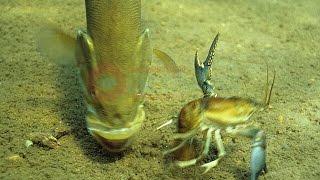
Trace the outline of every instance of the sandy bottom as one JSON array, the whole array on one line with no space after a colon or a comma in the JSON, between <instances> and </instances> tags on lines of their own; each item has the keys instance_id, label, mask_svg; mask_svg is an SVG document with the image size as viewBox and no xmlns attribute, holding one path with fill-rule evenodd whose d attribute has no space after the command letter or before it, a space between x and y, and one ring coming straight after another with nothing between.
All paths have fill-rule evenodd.
<instances>
[{"instance_id":1,"label":"sandy bottom","mask_svg":"<svg viewBox=\"0 0 320 180\"><path fill-rule=\"evenodd\" d=\"M217 179L246 179L248 176L251 140L241 137L233 139L224 133L223 138L227 154L220 164L205 175L201 175L202 170L198 165L183 169L172 166L161 153L173 145L172 135L176 130L174 126L155 131L160 124L176 116L183 105L192 100L202 96L202 92L197 86L194 75L193 64L194 53L198 48L200 58L204 59L213 37L217 32L221 33L213 68L213 83L219 96L225 97L232 96L248 97L259 100L263 95L266 76L266 61L271 69L276 69L277 76L271 101L272 109L253 115L254 124L267 132L267 161L269 172L264 175L265 179L279 180L288 179L320 179L320 24L320 4L318 0L255 1L189 0L150 0L142 2L147 25L151 29L153 46L170 54L182 70L178 75L168 73L160 62L155 59L152 68L148 84L145 105L147 117L141 131L131 147L121 154L115 155L103 151L87 132L85 126L85 106L75 67L68 65L57 65L39 54L36 49L36 40L38 28L46 23L53 23L67 33L74 34L76 29L85 26L84 0L1 0L0 7L0 108L0 179L111 179ZM54 149L34 145L27 148L25 142L32 133L51 133L52 131L67 132L59 140L61 145Z\"/></svg>"}]
</instances>

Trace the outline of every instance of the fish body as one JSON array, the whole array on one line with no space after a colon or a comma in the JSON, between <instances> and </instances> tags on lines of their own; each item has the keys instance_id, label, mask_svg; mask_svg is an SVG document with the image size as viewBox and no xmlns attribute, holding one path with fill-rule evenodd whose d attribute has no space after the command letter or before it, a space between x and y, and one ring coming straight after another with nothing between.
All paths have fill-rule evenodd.
<instances>
[{"instance_id":1,"label":"fish body","mask_svg":"<svg viewBox=\"0 0 320 180\"><path fill-rule=\"evenodd\" d=\"M78 47L76 52L78 65L80 69L81 78L86 99L88 112L86 118L88 131L109 151L120 151L126 148L130 143L133 136L138 132L145 117L143 106L143 101L144 97L143 92L147 79L149 67L151 60L151 50L149 36L149 30L142 27L141 12L141 0L85 0L87 24L87 30L79 30L77 36Z\"/></svg>"},{"instance_id":2,"label":"fish body","mask_svg":"<svg viewBox=\"0 0 320 180\"><path fill-rule=\"evenodd\" d=\"M74 65L74 61L79 69L82 87L87 106L87 114L86 119L88 132L109 151L120 151L129 146L132 138L139 130L145 117L145 113L143 109L144 94L144 90L148 75L152 56L149 34L149 29L142 26L141 9L141 0L85 0L86 20L87 27L77 31L77 38L69 34L65 33L62 29L50 24L45 24L37 34L38 51L43 55L58 64L65 65ZM165 52L156 49L154 53L163 64L165 69L172 73L177 73L180 71L175 62Z\"/></svg>"}]
</instances>

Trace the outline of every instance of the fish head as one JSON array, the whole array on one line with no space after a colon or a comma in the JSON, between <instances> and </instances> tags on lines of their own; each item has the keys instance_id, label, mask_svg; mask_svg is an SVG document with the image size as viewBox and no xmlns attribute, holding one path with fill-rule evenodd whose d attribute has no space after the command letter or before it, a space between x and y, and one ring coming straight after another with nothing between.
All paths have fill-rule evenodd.
<instances>
[{"instance_id":1,"label":"fish head","mask_svg":"<svg viewBox=\"0 0 320 180\"><path fill-rule=\"evenodd\" d=\"M93 106L89 104L87 105L88 111L86 119L87 124L87 128L89 132L103 147L109 151L114 152L118 152L123 150L130 146L132 141L137 133L140 129L145 118L145 113L142 104L135 106L131 104L119 103L116 104L124 106L120 106L109 104L108 105L102 104L94 104ZM131 100L127 99L129 101Z\"/></svg>"}]
</instances>

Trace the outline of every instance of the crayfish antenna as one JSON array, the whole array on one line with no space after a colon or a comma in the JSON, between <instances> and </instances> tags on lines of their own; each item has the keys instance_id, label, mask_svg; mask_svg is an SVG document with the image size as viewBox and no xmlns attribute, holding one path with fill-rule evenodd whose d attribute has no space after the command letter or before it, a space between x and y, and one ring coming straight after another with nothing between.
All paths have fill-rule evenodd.
<instances>
[{"instance_id":1,"label":"crayfish antenna","mask_svg":"<svg viewBox=\"0 0 320 180\"><path fill-rule=\"evenodd\" d=\"M271 96L275 80L276 76L276 70L274 70L274 73L271 85L269 88L269 68L267 63L267 74L265 91L264 104L267 106L269 106L271 98Z\"/></svg>"}]
</instances>

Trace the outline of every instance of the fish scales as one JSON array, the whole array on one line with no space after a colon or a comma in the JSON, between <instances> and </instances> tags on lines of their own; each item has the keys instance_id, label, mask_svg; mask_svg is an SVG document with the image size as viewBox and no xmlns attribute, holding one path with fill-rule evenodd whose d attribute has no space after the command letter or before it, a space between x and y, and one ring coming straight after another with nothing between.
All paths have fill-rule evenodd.
<instances>
[{"instance_id":1,"label":"fish scales","mask_svg":"<svg viewBox=\"0 0 320 180\"><path fill-rule=\"evenodd\" d=\"M135 49L132 47L135 47L142 32L141 21L141 1L139 0L86 0L87 31L93 40L97 57L98 66L106 61L111 62L125 71L137 62L133 60L127 60L132 58Z\"/></svg>"}]
</instances>

